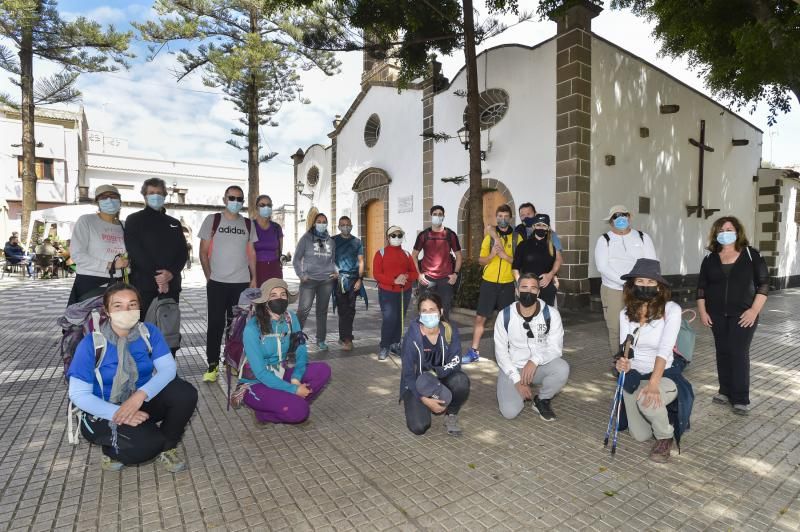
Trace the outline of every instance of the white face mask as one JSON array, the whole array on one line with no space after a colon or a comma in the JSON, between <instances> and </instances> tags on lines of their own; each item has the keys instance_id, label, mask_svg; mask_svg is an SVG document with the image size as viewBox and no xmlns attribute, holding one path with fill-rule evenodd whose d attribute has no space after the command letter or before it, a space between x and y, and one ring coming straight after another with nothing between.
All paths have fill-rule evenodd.
<instances>
[{"instance_id":1,"label":"white face mask","mask_svg":"<svg viewBox=\"0 0 800 532\"><path fill-rule=\"evenodd\" d=\"M402 243L403 239L401 238L390 238L389 241L390 245L393 246L400 246Z\"/></svg>"},{"instance_id":2,"label":"white face mask","mask_svg":"<svg viewBox=\"0 0 800 532\"><path fill-rule=\"evenodd\" d=\"M113 325L122 330L130 330L140 321L140 312L139 308L134 310L116 311L109 313L109 317Z\"/></svg>"}]
</instances>

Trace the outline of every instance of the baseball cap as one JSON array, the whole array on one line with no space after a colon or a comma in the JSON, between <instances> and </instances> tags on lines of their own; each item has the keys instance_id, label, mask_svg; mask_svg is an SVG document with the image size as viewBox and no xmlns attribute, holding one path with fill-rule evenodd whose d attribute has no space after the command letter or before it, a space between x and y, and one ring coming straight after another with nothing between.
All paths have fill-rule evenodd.
<instances>
[{"instance_id":1,"label":"baseball cap","mask_svg":"<svg viewBox=\"0 0 800 532\"><path fill-rule=\"evenodd\" d=\"M416 379L416 386L418 393L422 396L436 399L444 402L445 406L448 406L452 400L452 394L450 390L439 381L439 379L430 373L424 372Z\"/></svg>"},{"instance_id":2,"label":"baseball cap","mask_svg":"<svg viewBox=\"0 0 800 532\"><path fill-rule=\"evenodd\" d=\"M405 232L400 226L394 225L392 227L391 225L387 231L387 236L397 232L402 233L404 234Z\"/></svg>"},{"instance_id":3,"label":"baseball cap","mask_svg":"<svg viewBox=\"0 0 800 532\"><path fill-rule=\"evenodd\" d=\"M619 204L611 207L609 211L608 216L602 219L607 222L610 221L612 216L617 213L630 213L630 211L625 205Z\"/></svg>"},{"instance_id":4,"label":"baseball cap","mask_svg":"<svg viewBox=\"0 0 800 532\"><path fill-rule=\"evenodd\" d=\"M115 186L106 184L96 187L95 192L95 198L105 193L113 193L120 197L120 192Z\"/></svg>"}]
</instances>

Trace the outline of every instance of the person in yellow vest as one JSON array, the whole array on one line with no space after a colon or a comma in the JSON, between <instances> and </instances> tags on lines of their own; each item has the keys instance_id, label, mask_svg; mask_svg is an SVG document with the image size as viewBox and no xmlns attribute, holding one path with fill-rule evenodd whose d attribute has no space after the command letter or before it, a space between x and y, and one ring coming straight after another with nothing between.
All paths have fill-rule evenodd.
<instances>
[{"instance_id":1,"label":"person in yellow vest","mask_svg":"<svg viewBox=\"0 0 800 532\"><path fill-rule=\"evenodd\" d=\"M512 272L513 254L518 244L523 241L523 237L516 232L511 224L513 213L510 207L504 204L497 207L496 212L496 226L488 228L483 240L478 263L484 267L480 288L471 347L462 358L462 364L474 362L479 360L479 342L484 331L486 320L491 318L494 313L514 303L516 299L514 277Z\"/></svg>"}]
</instances>

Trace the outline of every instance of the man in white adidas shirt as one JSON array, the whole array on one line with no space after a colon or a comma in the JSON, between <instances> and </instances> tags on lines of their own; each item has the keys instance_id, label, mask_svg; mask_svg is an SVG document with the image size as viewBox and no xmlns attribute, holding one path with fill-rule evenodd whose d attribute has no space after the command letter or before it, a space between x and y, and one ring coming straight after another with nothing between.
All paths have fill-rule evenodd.
<instances>
[{"instance_id":1,"label":"man in white adidas shirt","mask_svg":"<svg viewBox=\"0 0 800 532\"><path fill-rule=\"evenodd\" d=\"M630 272L638 259L643 258L658 260L652 240L646 233L631 228L631 213L625 205L614 205L609 211L609 215L605 220L610 226L610 230L599 237L595 247L595 265L602 278L601 295L604 316L608 331L610 353L613 358L619 350L619 315L624 306L622 276Z\"/></svg>"},{"instance_id":2,"label":"man in white adidas shirt","mask_svg":"<svg viewBox=\"0 0 800 532\"><path fill-rule=\"evenodd\" d=\"M500 369L497 382L497 397L501 414L508 419L513 419L523 410L525 400L532 400L534 409L545 422L555 420L556 416L551 406L551 400L566 384L569 374L569 364L562 358L563 338L564 333L560 313L538 298L539 282L535 274L527 273L520 276L518 283L518 301L500 312L494 325L495 357ZM533 395L532 386L540 386L538 394Z\"/></svg>"}]
</instances>

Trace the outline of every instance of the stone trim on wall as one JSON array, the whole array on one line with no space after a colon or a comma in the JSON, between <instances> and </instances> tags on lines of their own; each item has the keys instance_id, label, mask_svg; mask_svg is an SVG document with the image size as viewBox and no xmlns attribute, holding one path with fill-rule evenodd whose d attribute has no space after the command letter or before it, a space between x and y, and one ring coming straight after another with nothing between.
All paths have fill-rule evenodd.
<instances>
[{"instance_id":1,"label":"stone trim on wall","mask_svg":"<svg viewBox=\"0 0 800 532\"><path fill-rule=\"evenodd\" d=\"M434 142L432 138L423 136L422 157L422 175L423 179L422 188L422 226L424 227L428 219L428 214L434 203L433 198L434 180ZM429 67L428 75L422 84L422 128L423 134L434 134L434 104L435 80L441 69L441 65L434 61Z\"/></svg>"},{"instance_id":2,"label":"stone trim on wall","mask_svg":"<svg viewBox=\"0 0 800 532\"><path fill-rule=\"evenodd\" d=\"M467 188L463 195L459 205L458 212L457 226L456 230L458 235L459 241L466 250L468 219L469 189ZM492 178L483 178L481 184L483 190L495 190L499 192L508 199L507 203L511 209L516 215L516 208L513 197L509 189L502 181Z\"/></svg>"},{"instance_id":3,"label":"stone trim on wall","mask_svg":"<svg viewBox=\"0 0 800 532\"><path fill-rule=\"evenodd\" d=\"M375 200L383 200L384 220L383 234L385 235L388 230L389 216L389 187L392 181L390 177L386 171L375 167L371 167L362 171L355 180L352 189L357 194L357 203L359 211L359 234L364 242L367 234L367 208L370 203Z\"/></svg>"},{"instance_id":4,"label":"stone trim on wall","mask_svg":"<svg viewBox=\"0 0 800 532\"><path fill-rule=\"evenodd\" d=\"M362 171L356 178L352 187L352 190L357 193L364 192L370 189L382 186L388 186L392 181L387 172L379 168L371 167Z\"/></svg>"},{"instance_id":5,"label":"stone trim on wall","mask_svg":"<svg viewBox=\"0 0 800 532\"><path fill-rule=\"evenodd\" d=\"M779 273L778 269L779 245L781 241L781 234L780 230L783 219L784 198L781 192L783 185L783 179L776 178L773 184L767 186L759 187L757 203L757 218L761 221L758 231L753 240L767 264L770 277L774 279L778 277ZM766 217L767 221L763 221Z\"/></svg>"},{"instance_id":6,"label":"stone trim on wall","mask_svg":"<svg viewBox=\"0 0 800 532\"><path fill-rule=\"evenodd\" d=\"M336 234L338 225L337 214L337 138L333 138L331 142L331 170L330 168L331 176L331 216L329 217L329 221L331 234Z\"/></svg>"}]
</instances>

